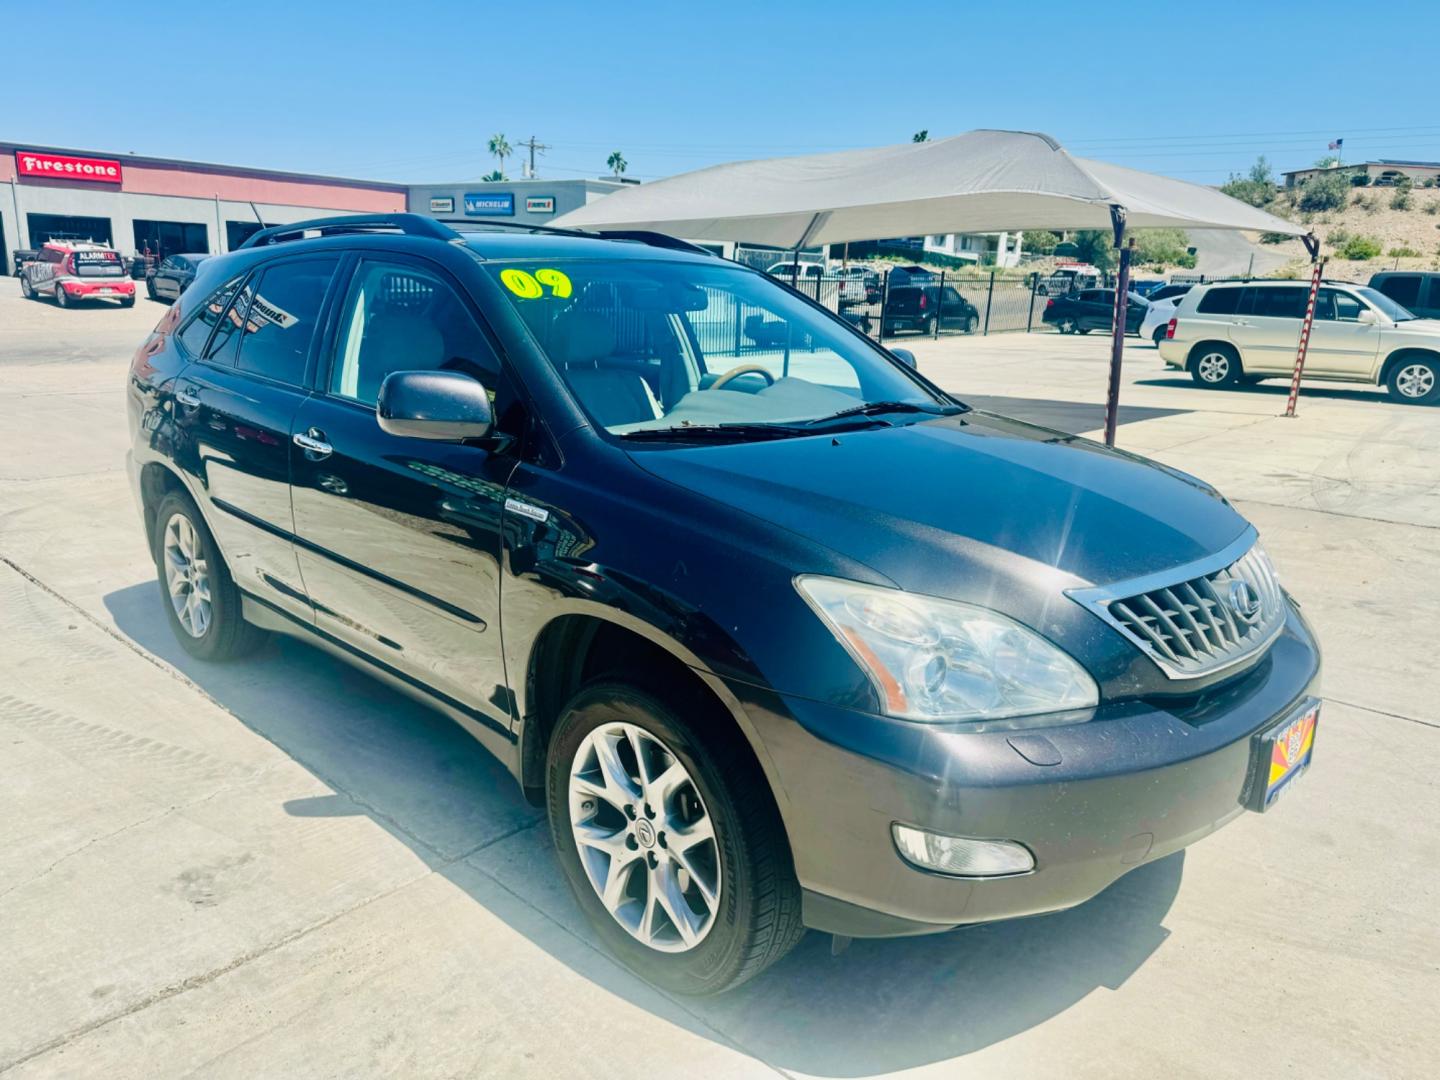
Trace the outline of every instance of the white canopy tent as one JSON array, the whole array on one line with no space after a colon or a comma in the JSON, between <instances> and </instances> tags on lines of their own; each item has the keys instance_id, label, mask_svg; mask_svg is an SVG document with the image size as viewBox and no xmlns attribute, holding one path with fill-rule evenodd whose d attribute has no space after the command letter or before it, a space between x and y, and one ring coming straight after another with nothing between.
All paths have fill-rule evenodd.
<instances>
[{"instance_id":1,"label":"white canopy tent","mask_svg":"<svg viewBox=\"0 0 1440 1080\"><path fill-rule=\"evenodd\" d=\"M556 225L602 231L652 231L692 240L735 240L787 248L908 235L1048 229L1112 229L1122 257L1115 326L1123 328L1129 260L1124 241L1126 229L1161 227L1266 231L1301 236L1308 230L1206 187L1070 155L1051 137L1037 133L979 130L945 139L862 150L723 164L628 188L561 216ZM1112 443L1123 332L1115 333L1106 434Z\"/></svg>"}]
</instances>

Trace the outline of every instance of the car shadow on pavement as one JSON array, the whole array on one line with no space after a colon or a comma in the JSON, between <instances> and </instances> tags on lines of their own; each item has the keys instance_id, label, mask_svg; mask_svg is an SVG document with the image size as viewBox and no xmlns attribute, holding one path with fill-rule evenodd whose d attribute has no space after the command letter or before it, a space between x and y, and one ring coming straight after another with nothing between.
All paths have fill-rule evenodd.
<instances>
[{"instance_id":1,"label":"car shadow on pavement","mask_svg":"<svg viewBox=\"0 0 1440 1080\"><path fill-rule=\"evenodd\" d=\"M289 800L284 809L296 817L318 818L366 815L516 932L605 990L701 1037L737 1048L777 1068L833 1077L860 1076L951 1060L1018 1034L1056 1016L1098 989L1117 989L1162 944L1168 933L1162 923L1178 892L1184 865L1183 852L1138 868L1087 903L1066 912L918 938L855 942L839 956L832 955L830 937L812 932L785 960L738 990L712 999L673 998L649 987L611 960L588 929L554 862L542 813L525 802L507 770L451 721L314 647L275 637L253 658L228 664L203 663L185 654L171 634L153 581L111 592L103 600L119 631L142 650L169 663L230 713L330 787L334 794Z\"/></svg>"},{"instance_id":2,"label":"car shadow on pavement","mask_svg":"<svg viewBox=\"0 0 1440 1080\"><path fill-rule=\"evenodd\" d=\"M1352 389L1334 385L1316 386L1307 382L1301 389L1298 403L1301 408L1307 399L1368 402L1394 405L1407 408L1412 407L1391 400L1383 387L1366 384L1364 389ZM1260 395L1283 399L1288 397L1290 380L1278 376L1266 381L1231 388L1228 392ZM1170 376L1159 376L1135 380L1134 386L1144 386L1198 388L1195 382L1188 374L1176 373Z\"/></svg>"}]
</instances>

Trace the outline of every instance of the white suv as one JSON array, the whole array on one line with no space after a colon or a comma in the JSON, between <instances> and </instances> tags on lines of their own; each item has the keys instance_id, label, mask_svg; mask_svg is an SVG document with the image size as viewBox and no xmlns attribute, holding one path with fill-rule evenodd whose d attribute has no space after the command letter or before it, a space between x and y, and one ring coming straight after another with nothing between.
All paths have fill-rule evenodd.
<instances>
[{"instance_id":1,"label":"white suv","mask_svg":"<svg viewBox=\"0 0 1440 1080\"><path fill-rule=\"evenodd\" d=\"M1209 387L1232 387L1240 383L1291 375L1309 288L1303 283L1254 281L1198 286L1184 294L1158 348L1168 367L1189 371L1197 383ZM1305 367L1306 377L1385 385L1394 400L1416 404L1440 402L1440 320L1420 319L1382 293L1364 286L1327 282L1320 287Z\"/></svg>"}]
</instances>

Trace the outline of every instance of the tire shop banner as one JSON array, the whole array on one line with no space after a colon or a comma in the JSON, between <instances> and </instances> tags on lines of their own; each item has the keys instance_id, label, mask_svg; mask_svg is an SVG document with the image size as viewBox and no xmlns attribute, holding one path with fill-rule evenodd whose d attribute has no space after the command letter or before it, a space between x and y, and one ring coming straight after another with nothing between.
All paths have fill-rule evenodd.
<instances>
[{"instance_id":1,"label":"tire shop banner","mask_svg":"<svg viewBox=\"0 0 1440 1080\"><path fill-rule=\"evenodd\" d=\"M18 175L22 177L54 177L85 181L118 184L122 183L122 167L118 160L75 156L38 152L16 151L15 156Z\"/></svg>"}]
</instances>

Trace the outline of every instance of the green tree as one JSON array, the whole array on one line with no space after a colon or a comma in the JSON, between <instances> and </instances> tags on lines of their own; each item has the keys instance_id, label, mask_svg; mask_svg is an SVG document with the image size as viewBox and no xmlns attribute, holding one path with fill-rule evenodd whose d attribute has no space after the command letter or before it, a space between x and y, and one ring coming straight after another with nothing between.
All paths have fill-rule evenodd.
<instances>
[{"instance_id":1,"label":"green tree","mask_svg":"<svg viewBox=\"0 0 1440 1080\"><path fill-rule=\"evenodd\" d=\"M495 182L504 181L506 178L502 172L497 169L483 175L480 179L485 182Z\"/></svg>"},{"instance_id":2,"label":"green tree","mask_svg":"<svg viewBox=\"0 0 1440 1080\"><path fill-rule=\"evenodd\" d=\"M1186 231L1178 228L1153 228L1135 230L1134 237L1136 242L1135 261L1147 264L1161 264L1193 267L1196 258L1188 253L1189 241Z\"/></svg>"},{"instance_id":3,"label":"green tree","mask_svg":"<svg viewBox=\"0 0 1440 1080\"><path fill-rule=\"evenodd\" d=\"M1301 189L1298 205L1302 211L1316 212L1337 209L1345 206L1349 198L1349 183L1347 178L1339 172L1326 172L1313 177L1306 181Z\"/></svg>"},{"instance_id":4,"label":"green tree","mask_svg":"<svg viewBox=\"0 0 1440 1080\"><path fill-rule=\"evenodd\" d=\"M495 134L490 137L487 144L489 152L497 158L498 167L492 175L496 179L504 179L504 170L505 160L513 151L504 134Z\"/></svg>"},{"instance_id":5,"label":"green tree","mask_svg":"<svg viewBox=\"0 0 1440 1080\"><path fill-rule=\"evenodd\" d=\"M628 164L620 151L616 150L611 153L607 159L607 164L611 169L617 181L625 171Z\"/></svg>"},{"instance_id":6,"label":"green tree","mask_svg":"<svg viewBox=\"0 0 1440 1080\"><path fill-rule=\"evenodd\" d=\"M912 135L912 142L917 143L921 143L929 141L928 129L921 129L921 130Z\"/></svg>"},{"instance_id":7,"label":"green tree","mask_svg":"<svg viewBox=\"0 0 1440 1080\"><path fill-rule=\"evenodd\" d=\"M1113 234L1108 230L1082 230L1075 233L1071 240L1076 250L1076 258L1103 270L1114 268L1116 255L1113 245Z\"/></svg>"},{"instance_id":8,"label":"green tree","mask_svg":"<svg viewBox=\"0 0 1440 1080\"><path fill-rule=\"evenodd\" d=\"M1343 258L1353 261L1362 261L1374 258L1381 254L1382 247L1378 240L1367 236L1357 235L1349 238L1345 244L1339 248L1339 253Z\"/></svg>"},{"instance_id":9,"label":"green tree","mask_svg":"<svg viewBox=\"0 0 1440 1080\"><path fill-rule=\"evenodd\" d=\"M1320 169L1327 169L1340 165L1340 157L1333 155L1328 155L1317 159L1312 167Z\"/></svg>"},{"instance_id":10,"label":"green tree","mask_svg":"<svg viewBox=\"0 0 1440 1080\"><path fill-rule=\"evenodd\" d=\"M1052 254L1061 238L1058 233L1047 230L1025 230L1022 234L1022 250L1035 254Z\"/></svg>"},{"instance_id":11,"label":"green tree","mask_svg":"<svg viewBox=\"0 0 1440 1080\"><path fill-rule=\"evenodd\" d=\"M1219 187L1222 193L1256 207L1263 207L1273 200L1275 195L1275 182L1268 162L1262 154L1256 161L1245 176L1232 173L1226 183Z\"/></svg>"}]
</instances>

